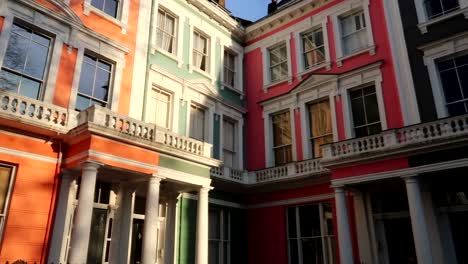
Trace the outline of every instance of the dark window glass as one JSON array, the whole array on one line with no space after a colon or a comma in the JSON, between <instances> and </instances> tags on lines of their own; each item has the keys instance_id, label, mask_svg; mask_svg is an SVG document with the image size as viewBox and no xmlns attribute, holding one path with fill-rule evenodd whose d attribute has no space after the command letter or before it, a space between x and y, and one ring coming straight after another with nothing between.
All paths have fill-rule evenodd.
<instances>
[{"instance_id":1,"label":"dark window glass","mask_svg":"<svg viewBox=\"0 0 468 264\"><path fill-rule=\"evenodd\" d=\"M97 105L107 107L108 105L112 69L112 65L98 58L93 57L89 55L85 55L83 61L76 105L76 110L83 110L93 105Z\"/></svg>"},{"instance_id":2,"label":"dark window glass","mask_svg":"<svg viewBox=\"0 0 468 264\"><path fill-rule=\"evenodd\" d=\"M12 27L2 67L0 73L0 88L12 92L36 99L40 99L45 80L45 70L48 62L51 39L35 31L14 23Z\"/></svg>"},{"instance_id":3,"label":"dark window glass","mask_svg":"<svg viewBox=\"0 0 468 264\"><path fill-rule=\"evenodd\" d=\"M288 163L292 161L292 134L290 119L290 115L289 111L280 113L272 115L273 131L273 148L275 159L275 164L280 165Z\"/></svg>"},{"instance_id":4,"label":"dark window glass","mask_svg":"<svg viewBox=\"0 0 468 264\"><path fill-rule=\"evenodd\" d=\"M104 243L106 227L107 215L107 209L102 209L94 208L93 210L91 228L90 233L90 237L88 250L87 263L101 263L104 249Z\"/></svg>"},{"instance_id":5,"label":"dark window glass","mask_svg":"<svg viewBox=\"0 0 468 264\"><path fill-rule=\"evenodd\" d=\"M468 113L468 55L464 55L456 58L453 58L438 62L437 65L439 72L441 82L445 97L445 101L448 113L450 116L454 116Z\"/></svg>"},{"instance_id":6,"label":"dark window glass","mask_svg":"<svg viewBox=\"0 0 468 264\"><path fill-rule=\"evenodd\" d=\"M115 18L117 18L118 5L119 1L120 0L92 0L91 3L91 5L109 15Z\"/></svg>"},{"instance_id":7,"label":"dark window glass","mask_svg":"<svg viewBox=\"0 0 468 264\"><path fill-rule=\"evenodd\" d=\"M424 3L426 11L427 16L429 19L444 15L455 10L459 8L459 4L458 0L425 0Z\"/></svg>"},{"instance_id":8,"label":"dark window glass","mask_svg":"<svg viewBox=\"0 0 468 264\"><path fill-rule=\"evenodd\" d=\"M376 92L374 86L368 87L352 91L350 93L351 104L353 121L355 136L358 137L373 135L381 132L381 125Z\"/></svg>"}]
</instances>

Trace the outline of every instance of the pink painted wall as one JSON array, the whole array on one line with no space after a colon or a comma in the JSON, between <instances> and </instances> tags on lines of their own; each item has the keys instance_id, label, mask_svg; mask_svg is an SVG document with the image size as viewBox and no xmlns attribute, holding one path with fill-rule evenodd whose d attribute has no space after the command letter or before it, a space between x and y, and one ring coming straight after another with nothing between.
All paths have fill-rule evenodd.
<instances>
[{"instance_id":1,"label":"pink painted wall","mask_svg":"<svg viewBox=\"0 0 468 264\"><path fill-rule=\"evenodd\" d=\"M363 164L356 165L339 168L335 168L331 170L332 175L332 179L337 179L349 177L369 174L395 170L407 168L409 167L408 158L395 158L397 159L392 159Z\"/></svg>"},{"instance_id":2,"label":"pink painted wall","mask_svg":"<svg viewBox=\"0 0 468 264\"><path fill-rule=\"evenodd\" d=\"M348 72L376 62L382 62L381 70L382 74L382 87L388 128L395 128L403 126L403 122L393 65L383 9L382 1L370 1L371 20L376 48L376 54L372 56L366 53L352 57L344 61L342 67L337 67L333 26L330 17L327 29L329 38L330 52L332 64L330 70L321 69L315 72L325 74L338 74ZM266 94L263 90L263 74L262 55L259 47L245 54L245 72L248 114L246 124L248 136L247 143L247 169L252 170L265 168L265 147L263 113L260 102L289 92L299 84L299 80L295 77L298 67L295 54L296 50L293 35L290 41L293 78L291 85L286 82L270 88ZM276 34L282 30L310 17L323 10L342 2L342 0L335 0L324 6L267 33L247 43L247 47L265 38ZM335 99L338 131L338 138L341 140L345 139L342 102L340 97ZM302 149L300 137L297 141L296 149ZM297 155L300 160L302 155ZM296 137L299 132L295 131ZM297 130L301 127L296 126Z\"/></svg>"}]
</instances>

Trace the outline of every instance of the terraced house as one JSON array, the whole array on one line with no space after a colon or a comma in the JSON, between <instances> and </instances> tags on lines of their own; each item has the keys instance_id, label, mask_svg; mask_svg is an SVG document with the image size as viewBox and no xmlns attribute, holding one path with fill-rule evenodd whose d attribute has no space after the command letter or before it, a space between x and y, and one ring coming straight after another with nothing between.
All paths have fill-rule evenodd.
<instances>
[{"instance_id":1,"label":"terraced house","mask_svg":"<svg viewBox=\"0 0 468 264\"><path fill-rule=\"evenodd\" d=\"M0 262L59 263L271 264L342 263L466 263L467 209L466 186L466 133L468 126L466 99L466 0L403 1L369 0L273 0L266 8L268 15L254 23L232 15L221 0L3 0L0 6Z\"/></svg>"}]
</instances>

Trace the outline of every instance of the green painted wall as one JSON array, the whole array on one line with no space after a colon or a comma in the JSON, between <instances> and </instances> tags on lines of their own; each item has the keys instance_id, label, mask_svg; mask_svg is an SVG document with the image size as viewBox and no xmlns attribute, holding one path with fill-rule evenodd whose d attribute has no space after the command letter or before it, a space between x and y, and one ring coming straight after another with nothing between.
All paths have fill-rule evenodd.
<instances>
[{"instance_id":1,"label":"green painted wall","mask_svg":"<svg viewBox=\"0 0 468 264\"><path fill-rule=\"evenodd\" d=\"M159 162L159 166L166 168L168 168L198 176L205 177L209 178L210 176L209 168L208 167L198 166L188 162L183 161L178 159L160 155L160 159Z\"/></svg>"},{"instance_id":2,"label":"green painted wall","mask_svg":"<svg viewBox=\"0 0 468 264\"><path fill-rule=\"evenodd\" d=\"M195 262L196 229L197 202L196 200L181 198L179 201L180 205L179 220L179 245L177 257L177 263L182 264L194 264Z\"/></svg>"},{"instance_id":3,"label":"green painted wall","mask_svg":"<svg viewBox=\"0 0 468 264\"><path fill-rule=\"evenodd\" d=\"M187 136L189 131L187 129L187 103L186 101L182 101L178 104L180 104L179 112L179 116L178 123L179 121L178 133L181 135L185 135Z\"/></svg>"},{"instance_id":4,"label":"green painted wall","mask_svg":"<svg viewBox=\"0 0 468 264\"><path fill-rule=\"evenodd\" d=\"M220 159L220 119L220 115L216 114L214 114L214 118L213 135L213 157L217 159Z\"/></svg>"}]
</instances>

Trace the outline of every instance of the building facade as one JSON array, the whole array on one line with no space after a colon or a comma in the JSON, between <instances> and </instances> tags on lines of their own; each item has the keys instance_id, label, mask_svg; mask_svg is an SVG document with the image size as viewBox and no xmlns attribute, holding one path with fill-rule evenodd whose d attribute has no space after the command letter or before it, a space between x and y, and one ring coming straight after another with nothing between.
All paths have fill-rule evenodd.
<instances>
[{"instance_id":1,"label":"building facade","mask_svg":"<svg viewBox=\"0 0 468 264\"><path fill-rule=\"evenodd\" d=\"M369 0L293 0L271 1L267 16L253 23L232 15L221 0L7 0L0 2L0 222L0 262L57 263L115 263L216 264L257 263L292 264L323 263L465 263L468 211L466 193L466 140L468 104L464 95L468 90L467 72L467 0L401 1Z\"/></svg>"}]
</instances>

